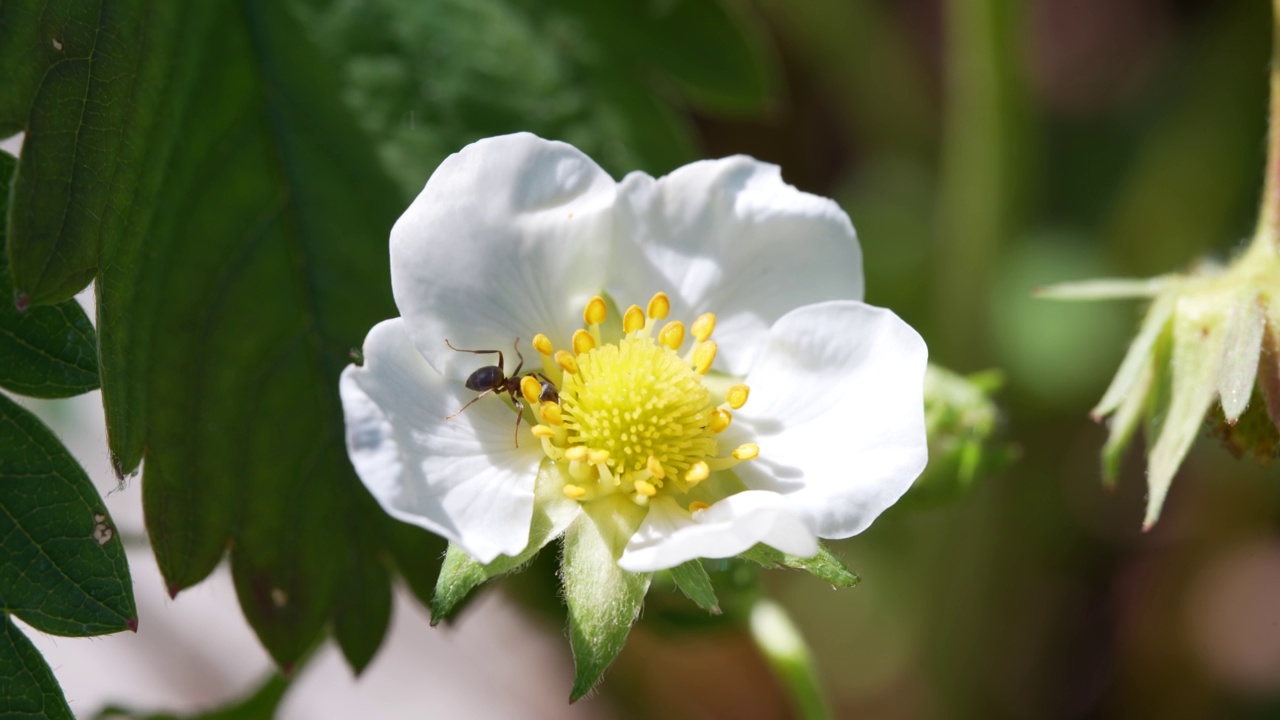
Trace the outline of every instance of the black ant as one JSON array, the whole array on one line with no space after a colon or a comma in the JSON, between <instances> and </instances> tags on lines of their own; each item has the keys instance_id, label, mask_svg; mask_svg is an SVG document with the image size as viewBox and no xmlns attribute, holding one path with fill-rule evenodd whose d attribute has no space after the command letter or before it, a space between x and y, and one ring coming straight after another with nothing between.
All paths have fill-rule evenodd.
<instances>
[{"instance_id":1,"label":"black ant","mask_svg":"<svg viewBox=\"0 0 1280 720\"><path fill-rule=\"evenodd\" d=\"M444 419L450 420L457 416L483 397L491 393L508 394L512 401L517 413L515 432L515 443L518 448L518 433L522 418L524 406L520 386L523 378L520 374L524 361L518 346L519 342L517 337L514 348L520 361L510 377L505 375L503 352L498 350L468 350L456 348L446 339L446 346L455 351L476 354L497 354L499 364L482 367L471 373L464 383L466 388L480 393L460 409ZM532 376L539 380L541 388L539 402L559 402L558 393L553 383L540 373L529 373L524 376Z\"/></svg>"}]
</instances>

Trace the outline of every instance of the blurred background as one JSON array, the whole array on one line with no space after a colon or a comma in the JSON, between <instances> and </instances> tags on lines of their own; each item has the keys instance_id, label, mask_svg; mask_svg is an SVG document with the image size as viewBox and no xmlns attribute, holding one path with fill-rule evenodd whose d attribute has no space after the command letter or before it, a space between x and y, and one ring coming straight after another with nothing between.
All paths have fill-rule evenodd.
<instances>
[{"instance_id":1,"label":"blurred background","mask_svg":"<svg viewBox=\"0 0 1280 720\"><path fill-rule=\"evenodd\" d=\"M339 70L334 86L374 142L383 162L411 198L444 156L481 137L523 129L574 143L617 177L637 168L659 175L693 159L745 153L782 166L784 178L805 191L836 198L853 219L864 249L869 303L890 307L923 333L935 362L960 373L1002 370L997 438L985 452L1017 456L961 478L941 455L913 493L860 536L833 546L864 582L839 593L801 572L767 572L767 591L791 610L814 649L837 716L852 718L1280 718L1280 486L1274 469L1235 459L1205 432L1174 484L1160 524L1140 532L1145 492L1141 443L1132 450L1116 490L1102 489L1098 456L1106 431L1086 416L1114 372L1143 309L1135 303L1057 304L1031 298L1046 283L1103 276L1147 276L1184 268L1201 256L1229 257L1252 230L1264 159L1271 17L1263 0L650 0L614 4L579 0L294 0L299 23ZM402 591L386 646L357 681L331 647L321 651L286 698L281 717L789 717L786 701L744 634L730 623L690 626L656 596L597 696L565 708L572 668L550 586L546 562L486 593L454 628L429 630L425 611ZM140 613L140 634L89 640L37 638L77 713L89 716L106 703L184 712L218 705L248 692L271 665L241 617L226 572L169 601L146 545L136 483L117 490L107 462L99 401L95 393L72 401L33 403L94 476L128 542Z\"/></svg>"}]
</instances>

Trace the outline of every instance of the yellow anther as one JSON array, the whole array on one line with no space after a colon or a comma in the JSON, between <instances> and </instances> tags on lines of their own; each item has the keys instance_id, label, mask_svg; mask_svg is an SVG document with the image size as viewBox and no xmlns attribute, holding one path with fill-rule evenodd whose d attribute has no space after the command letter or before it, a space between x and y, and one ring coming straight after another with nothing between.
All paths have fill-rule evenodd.
<instances>
[{"instance_id":1,"label":"yellow anther","mask_svg":"<svg viewBox=\"0 0 1280 720\"><path fill-rule=\"evenodd\" d=\"M647 468L651 475L656 478L661 479L665 478L665 471L657 457L651 455L648 459L647 464Z\"/></svg>"},{"instance_id":2,"label":"yellow anther","mask_svg":"<svg viewBox=\"0 0 1280 720\"><path fill-rule=\"evenodd\" d=\"M582 462L587 460L589 451L587 447L583 445L574 445L565 450L565 459L576 462Z\"/></svg>"},{"instance_id":3,"label":"yellow anther","mask_svg":"<svg viewBox=\"0 0 1280 720\"><path fill-rule=\"evenodd\" d=\"M730 426L732 419L732 415L729 411L717 408L713 411L711 419L711 429L714 434L719 434Z\"/></svg>"},{"instance_id":4,"label":"yellow anther","mask_svg":"<svg viewBox=\"0 0 1280 720\"><path fill-rule=\"evenodd\" d=\"M607 314L607 306L603 298L599 296L595 296L586 305L584 311L584 323L588 326L599 325L605 321Z\"/></svg>"},{"instance_id":5,"label":"yellow anther","mask_svg":"<svg viewBox=\"0 0 1280 720\"><path fill-rule=\"evenodd\" d=\"M704 313L695 320L691 327L691 333L698 342L704 342L710 337L714 330L716 323L716 316L712 313Z\"/></svg>"},{"instance_id":6,"label":"yellow anther","mask_svg":"<svg viewBox=\"0 0 1280 720\"><path fill-rule=\"evenodd\" d=\"M647 497L652 497L656 495L657 489L654 485L646 481L640 480L634 482L634 488L637 494Z\"/></svg>"},{"instance_id":7,"label":"yellow anther","mask_svg":"<svg viewBox=\"0 0 1280 720\"><path fill-rule=\"evenodd\" d=\"M685 334L685 328L682 322L678 321L671 321L664 326L659 333L658 338L658 343L672 350L678 350L683 342Z\"/></svg>"},{"instance_id":8,"label":"yellow anther","mask_svg":"<svg viewBox=\"0 0 1280 720\"><path fill-rule=\"evenodd\" d=\"M545 356L550 356L553 352L553 347L551 342L546 335L539 333L532 340L533 347L541 354Z\"/></svg>"},{"instance_id":9,"label":"yellow anther","mask_svg":"<svg viewBox=\"0 0 1280 720\"><path fill-rule=\"evenodd\" d=\"M732 456L738 460L752 460L759 456L759 448L757 444L753 443L746 443L741 445L733 451Z\"/></svg>"},{"instance_id":10,"label":"yellow anther","mask_svg":"<svg viewBox=\"0 0 1280 720\"><path fill-rule=\"evenodd\" d=\"M643 310L637 305L631 305L624 314L623 323L624 333L629 334L640 330L645 327L646 320Z\"/></svg>"},{"instance_id":11,"label":"yellow anther","mask_svg":"<svg viewBox=\"0 0 1280 720\"><path fill-rule=\"evenodd\" d=\"M588 461L590 464L597 465L605 463L610 459L610 452L605 449L594 449L588 451Z\"/></svg>"},{"instance_id":12,"label":"yellow anther","mask_svg":"<svg viewBox=\"0 0 1280 720\"><path fill-rule=\"evenodd\" d=\"M565 372L572 374L577 374L578 368L576 361L572 354L564 350L560 350L555 353L554 360Z\"/></svg>"},{"instance_id":13,"label":"yellow anther","mask_svg":"<svg viewBox=\"0 0 1280 720\"><path fill-rule=\"evenodd\" d=\"M698 461L693 464L685 474L684 480L691 484L695 484L707 479L710 473L710 469L707 463L703 461Z\"/></svg>"},{"instance_id":14,"label":"yellow anther","mask_svg":"<svg viewBox=\"0 0 1280 720\"><path fill-rule=\"evenodd\" d=\"M709 370L714 361L717 351L717 344L713 341L708 340L700 343L694 352L692 365L695 371L700 374L706 374Z\"/></svg>"},{"instance_id":15,"label":"yellow anther","mask_svg":"<svg viewBox=\"0 0 1280 720\"><path fill-rule=\"evenodd\" d=\"M689 504L688 509L690 513L695 513L704 510L708 509L710 505L704 502L699 501L695 501Z\"/></svg>"},{"instance_id":16,"label":"yellow anther","mask_svg":"<svg viewBox=\"0 0 1280 720\"><path fill-rule=\"evenodd\" d=\"M596 344L595 340L589 332L582 329L577 329L572 336L572 347L575 355L581 355L595 348Z\"/></svg>"},{"instance_id":17,"label":"yellow anther","mask_svg":"<svg viewBox=\"0 0 1280 720\"><path fill-rule=\"evenodd\" d=\"M546 425L538 424L531 427L531 431L537 438L553 438L557 432L553 428Z\"/></svg>"},{"instance_id":18,"label":"yellow anther","mask_svg":"<svg viewBox=\"0 0 1280 720\"><path fill-rule=\"evenodd\" d=\"M563 492L566 497L573 500L577 500L582 498L587 494L587 490L581 486L570 484L566 484L563 488Z\"/></svg>"},{"instance_id":19,"label":"yellow anther","mask_svg":"<svg viewBox=\"0 0 1280 720\"><path fill-rule=\"evenodd\" d=\"M540 412L544 420L552 425L558 426L563 424L563 418L561 406L554 402L550 401L542 402L539 408Z\"/></svg>"},{"instance_id":20,"label":"yellow anther","mask_svg":"<svg viewBox=\"0 0 1280 720\"><path fill-rule=\"evenodd\" d=\"M729 388L726 394L726 400L732 409L740 409L748 400L750 389L747 385L742 384L738 384Z\"/></svg>"},{"instance_id":21,"label":"yellow anther","mask_svg":"<svg viewBox=\"0 0 1280 720\"><path fill-rule=\"evenodd\" d=\"M661 320L666 318L670 311L670 301L668 296L663 292L658 292L653 296L648 304L647 311L648 317L655 320Z\"/></svg>"},{"instance_id":22,"label":"yellow anther","mask_svg":"<svg viewBox=\"0 0 1280 720\"><path fill-rule=\"evenodd\" d=\"M520 382L520 391L525 400L531 405L538 405L539 399L541 392L541 384L533 375L525 375Z\"/></svg>"}]
</instances>

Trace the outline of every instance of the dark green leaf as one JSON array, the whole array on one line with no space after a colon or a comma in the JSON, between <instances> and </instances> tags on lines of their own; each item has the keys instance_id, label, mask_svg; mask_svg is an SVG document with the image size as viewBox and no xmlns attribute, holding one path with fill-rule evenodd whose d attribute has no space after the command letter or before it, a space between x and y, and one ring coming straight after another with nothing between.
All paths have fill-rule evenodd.
<instances>
[{"instance_id":1,"label":"dark green leaf","mask_svg":"<svg viewBox=\"0 0 1280 720\"><path fill-rule=\"evenodd\" d=\"M98 388L96 337L91 323L77 302L70 299L52 306L30 307L21 312L11 298L15 297L9 270L5 227L0 226L0 386L24 395L48 398L68 397ZM9 189L16 160L0 151L0 218L7 216Z\"/></svg>"},{"instance_id":2,"label":"dark green leaf","mask_svg":"<svg viewBox=\"0 0 1280 720\"><path fill-rule=\"evenodd\" d=\"M103 709L95 716L95 720L271 720L277 716L277 709L290 687L290 680L278 675L273 675L256 690L246 698L224 708L190 715L181 715L169 713L142 713L130 710L120 706L110 706Z\"/></svg>"},{"instance_id":3,"label":"dark green leaf","mask_svg":"<svg viewBox=\"0 0 1280 720\"><path fill-rule=\"evenodd\" d=\"M766 567L786 567L805 571L829 583L835 587L852 587L860 583L860 578L847 567L841 559L820 544L818 553L811 558L803 558L783 553L767 545L759 544L738 556Z\"/></svg>"},{"instance_id":4,"label":"dark green leaf","mask_svg":"<svg viewBox=\"0 0 1280 720\"><path fill-rule=\"evenodd\" d=\"M392 613L392 598L389 572L376 558L375 552L371 549L355 553L355 562L350 563L339 594L333 628L334 637L354 672L360 675L374 657L385 636Z\"/></svg>"},{"instance_id":5,"label":"dark green leaf","mask_svg":"<svg viewBox=\"0 0 1280 720\"><path fill-rule=\"evenodd\" d=\"M0 640L0 716L9 720L73 720L73 715L54 676L38 651L15 625L7 615L1 614L4 628Z\"/></svg>"},{"instance_id":6,"label":"dark green leaf","mask_svg":"<svg viewBox=\"0 0 1280 720\"><path fill-rule=\"evenodd\" d=\"M566 532L562 572L565 600L568 608L570 641L575 664L575 676L569 702L580 699L592 690L622 649L631 628L638 617L652 576L648 573L631 573L620 568L616 561L622 545L639 524L627 516L635 508L625 498L612 508L610 498L588 504ZM619 533L620 526L628 527Z\"/></svg>"},{"instance_id":7,"label":"dark green leaf","mask_svg":"<svg viewBox=\"0 0 1280 720\"><path fill-rule=\"evenodd\" d=\"M721 614L717 598L709 576L701 561L695 559L674 567L670 571L673 580L682 593L704 610L713 614Z\"/></svg>"},{"instance_id":8,"label":"dark green leaf","mask_svg":"<svg viewBox=\"0 0 1280 720\"><path fill-rule=\"evenodd\" d=\"M124 549L100 496L82 469L57 439L37 418L0 394L0 558L0 595L6 610L43 632L68 636L87 636L121 631L136 624L136 612Z\"/></svg>"},{"instance_id":9,"label":"dark green leaf","mask_svg":"<svg viewBox=\"0 0 1280 720\"><path fill-rule=\"evenodd\" d=\"M137 70L154 39L147 36L149 16L169 11L171 4L131 0L15 0L0 5L0 77L6 78L6 89L0 93L0 131L1 136L24 129L26 135L15 182L9 225L14 286L35 305L67 300L91 281L97 269L101 244L107 237L125 232L144 155L149 149L147 126L136 124L141 109L152 105L157 98Z\"/></svg>"}]
</instances>

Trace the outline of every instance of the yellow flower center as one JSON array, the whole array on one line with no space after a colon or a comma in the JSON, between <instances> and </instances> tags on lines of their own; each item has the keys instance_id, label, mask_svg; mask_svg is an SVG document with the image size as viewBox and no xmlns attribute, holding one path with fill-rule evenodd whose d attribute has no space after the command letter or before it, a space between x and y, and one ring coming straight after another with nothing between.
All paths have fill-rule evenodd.
<instances>
[{"instance_id":1,"label":"yellow flower center","mask_svg":"<svg viewBox=\"0 0 1280 720\"><path fill-rule=\"evenodd\" d=\"M672 493L692 512L708 505L683 497L717 471L758 456L756 444L739 445L728 457L720 457L716 436L732 423L732 410L742 407L750 393L746 385L734 385L719 396L703 381L714 361L718 346L711 339L716 317L708 312L694 321L689 330L695 342L683 355L679 352L687 334L683 323L674 320L658 327L670 311L669 297L658 292L645 310L633 305L622 316L621 338L606 338L601 328L607 318L607 305L601 297L593 298L584 311L584 326L573 335L570 350L555 350L546 335L538 334L531 343L543 358L543 376L557 386L559 401L540 401L541 383L531 375L524 378L520 390L539 421L532 429L548 457L564 466L566 496L583 502L614 493L624 493L641 506L660 493Z\"/></svg>"}]
</instances>

